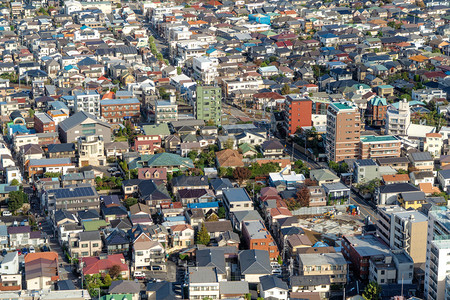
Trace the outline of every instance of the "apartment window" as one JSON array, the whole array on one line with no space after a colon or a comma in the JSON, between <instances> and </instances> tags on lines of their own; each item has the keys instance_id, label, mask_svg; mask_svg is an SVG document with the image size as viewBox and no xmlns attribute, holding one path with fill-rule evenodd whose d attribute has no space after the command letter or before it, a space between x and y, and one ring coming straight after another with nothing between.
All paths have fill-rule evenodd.
<instances>
[{"instance_id":1,"label":"apartment window","mask_svg":"<svg viewBox=\"0 0 450 300\"><path fill-rule=\"evenodd\" d=\"M98 247L100 245L97 243L93 243L93 247Z\"/></svg>"},{"instance_id":2,"label":"apartment window","mask_svg":"<svg viewBox=\"0 0 450 300\"><path fill-rule=\"evenodd\" d=\"M81 247L84 248L88 248L88 244L81 244Z\"/></svg>"}]
</instances>

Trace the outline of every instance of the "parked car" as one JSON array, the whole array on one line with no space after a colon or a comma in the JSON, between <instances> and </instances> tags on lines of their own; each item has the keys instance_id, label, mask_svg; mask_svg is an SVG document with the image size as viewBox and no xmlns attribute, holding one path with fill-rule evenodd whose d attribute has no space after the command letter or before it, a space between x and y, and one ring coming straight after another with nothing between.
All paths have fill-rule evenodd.
<instances>
[{"instance_id":1,"label":"parked car","mask_svg":"<svg viewBox=\"0 0 450 300\"><path fill-rule=\"evenodd\" d=\"M8 253L6 249L3 249L2 252L2 256L8 255L6 254Z\"/></svg>"},{"instance_id":2,"label":"parked car","mask_svg":"<svg viewBox=\"0 0 450 300\"><path fill-rule=\"evenodd\" d=\"M6 210L7 211L3 211L2 216L8 217L6 216L12 216L12 213L10 211Z\"/></svg>"},{"instance_id":3,"label":"parked car","mask_svg":"<svg viewBox=\"0 0 450 300\"><path fill-rule=\"evenodd\" d=\"M30 246L29 249L29 253L35 253L35 248L32 246Z\"/></svg>"},{"instance_id":4,"label":"parked car","mask_svg":"<svg viewBox=\"0 0 450 300\"><path fill-rule=\"evenodd\" d=\"M42 252L46 252L51 251L49 249L45 244L41 249Z\"/></svg>"},{"instance_id":5,"label":"parked car","mask_svg":"<svg viewBox=\"0 0 450 300\"><path fill-rule=\"evenodd\" d=\"M23 248L22 250L22 254L24 255L28 254L28 249L27 248Z\"/></svg>"},{"instance_id":6,"label":"parked car","mask_svg":"<svg viewBox=\"0 0 450 300\"><path fill-rule=\"evenodd\" d=\"M158 271L162 269L160 266L152 266L152 269L153 271L158 270Z\"/></svg>"},{"instance_id":7,"label":"parked car","mask_svg":"<svg viewBox=\"0 0 450 300\"><path fill-rule=\"evenodd\" d=\"M140 271L135 271L133 275L134 278L140 280L145 280L145 273Z\"/></svg>"}]
</instances>

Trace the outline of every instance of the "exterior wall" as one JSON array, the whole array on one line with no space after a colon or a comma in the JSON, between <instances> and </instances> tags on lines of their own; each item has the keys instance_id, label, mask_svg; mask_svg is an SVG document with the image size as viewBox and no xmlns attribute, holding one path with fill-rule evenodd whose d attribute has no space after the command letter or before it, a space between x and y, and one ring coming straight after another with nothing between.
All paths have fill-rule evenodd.
<instances>
[{"instance_id":1,"label":"exterior wall","mask_svg":"<svg viewBox=\"0 0 450 300\"><path fill-rule=\"evenodd\" d=\"M195 106L196 119L203 120L207 122L211 120L217 125L221 125L222 105L222 92L220 87L212 86L197 86L197 90L196 93L197 97L196 101Z\"/></svg>"},{"instance_id":2,"label":"exterior wall","mask_svg":"<svg viewBox=\"0 0 450 300\"><path fill-rule=\"evenodd\" d=\"M130 119L134 121L138 121L140 117L140 104L129 104L109 105L105 105L101 104L101 112L103 117L113 124L122 123L124 119Z\"/></svg>"},{"instance_id":3,"label":"exterior wall","mask_svg":"<svg viewBox=\"0 0 450 300\"><path fill-rule=\"evenodd\" d=\"M60 135L61 143L67 143L76 142L77 138L84 135L102 135L105 143L111 142L111 129L103 124L97 123L93 123L96 125L88 124L81 124L70 129L66 132L60 129ZM90 125L88 126L82 126L84 125Z\"/></svg>"},{"instance_id":4,"label":"exterior wall","mask_svg":"<svg viewBox=\"0 0 450 300\"><path fill-rule=\"evenodd\" d=\"M71 254L71 256L75 258L82 257L92 256L96 256L102 252L102 242L101 240L91 241L81 241L77 238L69 240L69 250Z\"/></svg>"},{"instance_id":5,"label":"exterior wall","mask_svg":"<svg viewBox=\"0 0 450 300\"><path fill-rule=\"evenodd\" d=\"M134 151L138 152L141 154L154 154L154 153L157 149L161 148L161 137L158 135L147 135L145 136L140 136L136 137L134 145Z\"/></svg>"},{"instance_id":6,"label":"exterior wall","mask_svg":"<svg viewBox=\"0 0 450 300\"><path fill-rule=\"evenodd\" d=\"M327 124L327 139L326 150L329 161L339 162L345 159L355 159L359 158L360 126L360 115L357 107L340 109L333 104L328 107Z\"/></svg>"},{"instance_id":7,"label":"exterior wall","mask_svg":"<svg viewBox=\"0 0 450 300\"><path fill-rule=\"evenodd\" d=\"M360 159L366 159L372 158L374 159L378 158L393 157L400 157L401 152L400 147L401 149L401 142L399 141L389 143L385 143L381 142L376 144L369 143L365 143L361 142L360 147L361 154Z\"/></svg>"},{"instance_id":8,"label":"exterior wall","mask_svg":"<svg viewBox=\"0 0 450 300\"><path fill-rule=\"evenodd\" d=\"M286 105L285 126L287 130L287 134L290 135L295 134L295 133L299 127L311 126L312 121L312 101L308 99L292 99L289 95L286 99Z\"/></svg>"}]
</instances>

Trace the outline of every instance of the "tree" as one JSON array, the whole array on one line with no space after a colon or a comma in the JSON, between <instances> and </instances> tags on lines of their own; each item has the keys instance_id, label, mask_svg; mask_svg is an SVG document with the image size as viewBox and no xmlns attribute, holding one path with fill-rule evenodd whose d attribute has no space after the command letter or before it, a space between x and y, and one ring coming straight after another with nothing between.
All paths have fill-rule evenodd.
<instances>
[{"instance_id":1,"label":"tree","mask_svg":"<svg viewBox=\"0 0 450 300\"><path fill-rule=\"evenodd\" d=\"M109 269L108 273L111 277L113 279L117 278L121 273L121 266L119 265L114 265Z\"/></svg>"},{"instance_id":2,"label":"tree","mask_svg":"<svg viewBox=\"0 0 450 300\"><path fill-rule=\"evenodd\" d=\"M365 300L378 300L382 298L380 298L381 288L377 282L373 281L366 286L362 295Z\"/></svg>"},{"instance_id":3,"label":"tree","mask_svg":"<svg viewBox=\"0 0 450 300\"><path fill-rule=\"evenodd\" d=\"M218 216L214 213L210 215L206 220L208 222L214 222L219 221L219 220Z\"/></svg>"},{"instance_id":4,"label":"tree","mask_svg":"<svg viewBox=\"0 0 450 300\"><path fill-rule=\"evenodd\" d=\"M281 90L281 94L284 95L286 95L290 93L290 86L287 84L285 84L282 88Z\"/></svg>"},{"instance_id":5,"label":"tree","mask_svg":"<svg viewBox=\"0 0 450 300\"><path fill-rule=\"evenodd\" d=\"M28 195L22 191L18 190L20 191L13 191L9 193L8 206L8 210L12 212L14 212L21 208L23 205L23 204L28 202Z\"/></svg>"},{"instance_id":6,"label":"tree","mask_svg":"<svg viewBox=\"0 0 450 300\"><path fill-rule=\"evenodd\" d=\"M234 143L234 139L230 138L224 143L224 148L227 149L233 149L234 145L235 141Z\"/></svg>"},{"instance_id":7,"label":"tree","mask_svg":"<svg viewBox=\"0 0 450 300\"><path fill-rule=\"evenodd\" d=\"M281 255L278 255L277 261L279 265L282 265L283 263Z\"/></svg>"},{"instance_id":8,"label":"tree","mask_svg":"<svg viewBox=\"0 0 450 300\"><path fill-rule=\"evenodd\" d=\"M239 183L241 183L245 180L249 179L252 173L248 168L242 167L236 167L233 172L233 177L239 181Z\"/></svg>"},{"instance_id":9,"label":"tree","mask_svg":"<svg viewBox=\"0 0 450 300\"><path fill-rule=\"evenodd\" d=\"M196 243L199 244L208 245L210 242L210 236L206 228L205 223L202 223L201 228L197 234L197 239Z\"/></svg>"},{"instance_id":10,"label":"tree","mask_svg":"<svg viewBox=\"0 0 450 300\"><path fill-rule=\"evenodd\" d=\"M28 111L29 117L33 118L32 117L34 116L35 112L31 107Z\"/></svg>"},{"instance_id":11,"label":"tree","mask_svg":"<svg viewBox=\"0 0 450 300\"><path fill-rule=\"evenodd\" d=\"M182 70L181 67L178 66L177 69L177 75L181 75L182 74Z\"/></svg>"},{"instance_id":12,"label":"tree","mask_svg":"<svg viewBox=\"0 0 450 300\"><path fill-rule=\"evenodd\" d=\"M125 205L128 209L133 205L137 204L138 200L136 198L130 197L125 200Z\"/></svg>"},{"instance_id":13,"label":"tree","mask_svg":"<svg viewBox=\"0 0 450 300\"><path fill-rule=\"evenodd\" d=\"M103 282L105 286L110 286L112 282L112 278L111 278L110 274L106 274L104 278L103 277Z\"/></svg>"},{"instance_id":14,"label":"tree","mask_svg":"<svg viewBox=\"0 0 450 300\"><path fill-rule=\"evenodd\" d=\"M198 153L196 150L192 150L194 151L190 151L187 155L187 157L191 159L193 161L195 161L196 157L197 159Z\"/></svg>"},{"instance_id":15,"label":"tree","mask_svg":"<svg viewBox=\"0 0 450 300\"><path fill-rule=\"evenodd\" d=\"M222 207L219 207L218 212L218 216L221 220L222 219L226 217L226 211L225 207L221 206Z\"/></svg>"},{"instance_id":16,"label":"tree","mask_svg":"<svg viewBox=\"0 0 450 300\"><path fill-rule=\"evenodd\" d=\"M10 184L10 186L19 186L20 184L20 183L17 179L13 179Z\"/></svg>"},{"instance_id":17,"label":"tree","mask_svg":"<svg viewBox=\"0 0 450 300\"><path fill-rule=\"evenodd\" d=\"M302 187L296 194L297 200L300 206L303 207L307 207L309 206L310 196L309 189L306 187Z\"/></svg>"},{"instance_id":18,"label":"tree","mask_svg":"<svg viewBox=\"0 0 450 300\"><path fill-rule=\"evenodd\" d=\"M408 174L408 171L404 169L399 169L397 172L397 174Z\"/></svg>"},{"instance_id":19,"label":"tree","mask_svg":"<svg viewBox=\"0 0 450 300\"><path fill-rule=\"evenodd\" d=\"M407 101L411 101L411 95L407 94L403 94L399 97L402 99L406 99Z\"/></svg>"}]
</instances>

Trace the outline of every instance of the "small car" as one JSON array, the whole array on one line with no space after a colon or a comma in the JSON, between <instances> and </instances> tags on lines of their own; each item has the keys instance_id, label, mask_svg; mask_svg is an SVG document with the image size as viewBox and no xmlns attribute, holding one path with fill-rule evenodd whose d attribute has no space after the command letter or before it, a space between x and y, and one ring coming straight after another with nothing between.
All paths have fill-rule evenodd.
<instances>
[{"instance_id":1,"label":"small car","mask_svg":"<svg viewBox=\"0 0 450 300\"><path fill-rule=\"evenodd\" d=\"M3 249L2 252L2 256L8 255L6 254L8 253L6 249Z\"/></svg>"},{"instance_id":2,"label":"small car","mask_svg":"<svg viewBox=\"0 0 450 300\"><path fill-rule=\"evenodd\" d=\"M35 248L32 246L30 246L29 251L29 253L35 253Z\"/></svg>"},{"instance_id":3,"label":"small car","mask_svg":"<svg viewBox=\"0 0 450 300\"><path fill-rule=\"evenodd\" d=\"M27 248L23 248L22 250L22 254L24 255L28 254L28 249Z\"/></svg>"},{"instance_id":4,"label":"small car","mask_svg":"<svg viewBox=\"0 0 450 300\"><path fill-rule=\"evenodd\" d=\"M2 216L9 217L7 216L12 216L12 213L9 211L7 210L2 212Z\"/></svg>"}]
</instances>

